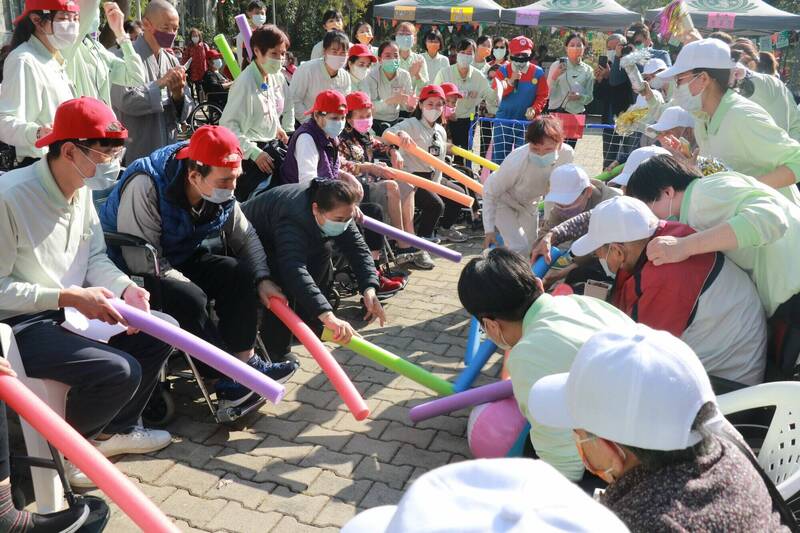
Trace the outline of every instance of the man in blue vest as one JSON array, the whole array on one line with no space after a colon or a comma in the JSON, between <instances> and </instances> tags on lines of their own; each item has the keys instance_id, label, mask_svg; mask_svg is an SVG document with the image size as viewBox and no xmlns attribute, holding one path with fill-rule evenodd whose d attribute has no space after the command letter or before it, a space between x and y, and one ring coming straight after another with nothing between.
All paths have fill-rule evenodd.
<instances>
[{"instance_id":1,"label":"man in blue vest","mask_svg":"<svg viewBox=\"0 0 800 533\"><path fill-rule=\"evenodd\" d=\"M258 299L268 309L270 296L284 297L276 284L271 280L265 252L255 231L242 212L233 192L241 170L242 153L236 135L222 126L204 126L196 131L190 141L167 146L133 162L119 180L101 210L100 217L104 231L116 231L141 237L159 251L161 279L160 289L163 311L173 316L184 329L225 350L276 381L285 382L299 367L295 361L268 363L254 353L258 324ZM229 378L221 377L214 384L221 409L241 405L251 398L252 392ZM139 273L154 273L153 265L138 250L130 248L112 249L108 253L125 271ZM223 232L234 257L214 254L203 244L206 239L218 236ZM213 322L207 310L208 299L214 299L218 324Z\"/></svg>"},{"instance_id":2,"label":"man in blue vest","mask_svg":"<svg viewBox=\"0 0 800 533\"><path fill-rule=\"evenodd\" d=\"M500 164L514 148L525 144L524 136L527 124L511 122L509 121L529 121L542 112L548 99L549 91L544 70L531 62L534 43L527 37L519 36L509 42L510 62L500 67L492 84L493 88L503 95L495 118L501 119L500 124L495 124L493 137L492 160Z\"/></svg>"}]
</instances>

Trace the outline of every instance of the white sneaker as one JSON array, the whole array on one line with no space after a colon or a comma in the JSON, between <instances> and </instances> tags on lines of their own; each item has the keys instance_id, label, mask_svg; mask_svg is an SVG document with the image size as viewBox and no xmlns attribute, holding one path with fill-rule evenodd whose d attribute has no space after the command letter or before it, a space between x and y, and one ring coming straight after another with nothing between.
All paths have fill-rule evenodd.
<instances>
[{"instance_id":1,"label":"white sneaker","mask_svg":"<svg viewBox=\"0 0 800 533\"><path fill-rule=\"evenodd\" d=\"M171 436L169 432L162 430L147 429L140 427L136 427L132 432L125 434L116 434L104 441L92 441L96 448L106 457L111 457L124 454L144 454L154 452L163 449L171 443Z\"/></svg>"},{"instance_id":2,"label":"white sneaker","mask_svg":"<svg viewBox=\"0 0 800 533\"><path fill-rule=\"evenodd\" d=\"M428 252L423 250L419 252L415 255L414 261L414 265L422 269L426 270L430 270L434 268L435 264L431 258Z\"/></svg>"},{"instance_id":3,"label":"white sneaker","mask_svg":"<svg viewBox=\"0 0 800 533\"><path fill-rule=\"evenodd\" d=\"M63 462L67 479L71 487L75 488L86 489L96 488L96 484L91 479L72 463L65 459Z\"/></svg>"}]
</instances>

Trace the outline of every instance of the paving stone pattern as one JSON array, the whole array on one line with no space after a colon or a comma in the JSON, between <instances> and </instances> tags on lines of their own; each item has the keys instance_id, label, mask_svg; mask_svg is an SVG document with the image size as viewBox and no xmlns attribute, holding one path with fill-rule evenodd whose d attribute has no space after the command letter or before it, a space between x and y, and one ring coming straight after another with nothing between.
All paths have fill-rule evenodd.
<instances>
[{"instance_id":1,"label":"paving stone pattern","mask_svg":"<svg viewBox=\"0 0 800 533\"><path fill-rule=\"evenodd\" d=\"M185 532L334 532L361 509L398 502L408 484L430 469L470 457L465 435L469 411L460 411L415 425L408 418L409 409L434 397L427 389L341 347L333 352L372 410L368 419L359 423L352 417L306 350L300 345L295 349L303 366L286 386L287 396L277 407L268 403L258 411L236 422L235 427L219 426L212 419L195 384L184 380L172 381L179 414L168 428L174 441L167 449L149 456L125 456L116 463ZM384 327L374 324L360 329L366 339L451 381L461 370L469 321L456 296L456 284L462 265L436 258L436 269L429 271L414 270L407 288L384 304L389 321ZM594 176L599 170L600 135L592 135L579 142L576 160ZM125 533L139 530L114 504L108 532ZM476 384L495 382L502 366L501 355L496 353ZM360 327L358 303L350 300L343 301L340 315ZM482 238L477 237L455 248L464 254L465 261L482 250Z\"/></svg>"}]
</instances>

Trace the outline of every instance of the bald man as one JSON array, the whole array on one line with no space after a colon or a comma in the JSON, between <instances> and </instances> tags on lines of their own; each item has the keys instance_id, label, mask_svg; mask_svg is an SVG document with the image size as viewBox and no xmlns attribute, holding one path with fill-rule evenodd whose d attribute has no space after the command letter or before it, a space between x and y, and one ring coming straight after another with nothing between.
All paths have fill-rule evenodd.
<instances>
[{"instance_id":1,"label":"bald man","mask_svg":"<svg viewBox=\"0 0 800 533\"><path fill-rule=\"evenodd\" d=\"M179 16L174 6L165 0L150 0L142 19L143 35L133 43L134 49L140 56L145 68L145 84L137 87L113 86L111 95L113 107L117 115L130 132L125 159L126 166L138 158L150 155L156 149L176 142L179 123L185 122L194 104L186 79L186 72L171 50L179 27Z\"/></svg>"}]
</instances>

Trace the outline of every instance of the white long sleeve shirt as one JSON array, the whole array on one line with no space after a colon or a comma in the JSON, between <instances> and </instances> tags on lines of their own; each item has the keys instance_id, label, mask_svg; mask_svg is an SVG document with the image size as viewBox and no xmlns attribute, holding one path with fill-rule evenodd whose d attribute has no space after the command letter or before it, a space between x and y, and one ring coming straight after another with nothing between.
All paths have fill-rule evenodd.
<instances>
[{"instance_id":1,"label":"white long sleeve shirt","mask_svg":"<svg viewBox=\"0 0 800 533\"><path fill-rule=\"evenodd\" d=\"M240 146L246 158L255 161L262 152L256 143L269 141L275 139L278 131L283 104L282 85L286 81L281 74L269 75L266 83L255 62L251 62L234 82L230 89L227 103L220 119L220 125L227 127L239 138Z\"/></svg>"},{"instance_id":2,"label":"white long sleeve shirt","mask_svg":"<svg viewBox=\"0 0 800 533\"><path fill-rule=\"evenodd\" d=\"M327 90L335 90L346 96L351 92L350 74L344 69L339 69L334 77L330 76L324 62L324 58L306 61L298 67L292 78L292 82L289 87L289 96L294 109L296 121L305 122L309 117L304 113L312 108L317 95L321 92Z\"/></svg>"},{"instance_id":3,"label":"white long sleeve shirt","mask_svg":"<svg viewBox=\"0 0 800 533\"><path fill-rule=\"evenodd\" d=\"M360 85L360 90L368 94L373 104L373 116L376 121L392 122L398 119L400 110L411 111L407 106L399 104L389 104L384 101L398 94L414 94L413 82L410 75L406 70L398 69L393 79L389 80L381 68L380 62L370 68L367 75Z\"/></svg>"},{"instance_id":4,"label":"white long sleeve shirt","mask_svg":"<svg viewBox=\"0 0 800 533\"><path fill-rule=\"evenodd\" d=\"M408 134L421 149L428 151L430 147L437 145L439 154L438 158L444 161L447 149L446 142L447 138L445 129L440 123L434 123L432 127L423 120L412 117L404 120L386 130L396 134L402 131ZM404 170L413 173L432 173L432 182L441 182L442 173L416 157L401 149L400 153L404 159Z\"/></svg>"},{"instance_id":5,"label":"white long sleeve shirt","mask_svg":"<svg viewBox=\"0 0 800 533\"><path fill-rule=\"evenodd\" d=\"M527 211L536 208L538 200L548 192L550 174L555 167L573 162L574 152L568 144L562 144L555 162L551 165L546 167L540 167L530 161L528 155L531 151L527 143L512 151L501 164L499 169L491 174L484 184L483 207L483 217L484 229L486 233L495 232L495 217L498 205L503 204L516 211Z\"/></svg>"},{"instance_id":6,"label":"white long sleeve shirt","mask_svg":"<svg viewBox=\"0 0 800 533\"><path fill-rule=\"evenodd\" d=\"M92 199L91 191L85 187L78 190L71 202L67 201L51 172L45 158L32 165L6 173L0 180L0 285L0 321L11 317L57 309L60 290L72 286L99 286L107 288L119 297L133 282L113 264L107 255L103 233Z\"/></svg>"},{"instance_id":7,"label":"white long sleeve shirt","mask_svg":"<svg viewBox=\"0 0 800 533\"><path fill-rule=\"evenodd\" d=\"M75 89L68 75L65 62L57 59L60 55L54 57L37 37L31 36L29 40L19 46L10 53L4 62L2 88L0 95L0 141L15 147L18 161L26 157L39 158L46 154L47 149L34 147L38 130L41 126L52 125L56 109L60 104L77 96Z\"/></svg>"}]
</instances>

